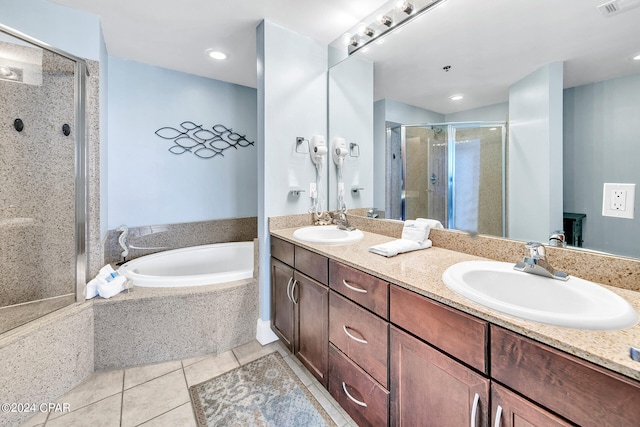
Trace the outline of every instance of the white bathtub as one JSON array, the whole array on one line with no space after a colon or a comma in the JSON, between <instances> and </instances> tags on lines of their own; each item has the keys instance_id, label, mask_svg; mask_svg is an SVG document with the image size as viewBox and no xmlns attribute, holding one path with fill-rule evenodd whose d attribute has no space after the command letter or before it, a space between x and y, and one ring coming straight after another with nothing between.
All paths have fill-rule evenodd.
<instances>
[{"instance_id":1,"label":"white bathtub","mask_svg":"<svg viewBox=\"0 0 640 427\"><path fill-rule=\"evenodd\" d=\"M254 242L234 242L232 243L222 243L190 247L166 251L137 258L122 265L118 271L132 281L134 286L151 287L177 287L207 285L229 282L253 277L254 263Z\"/></svg>"}]
</instances>

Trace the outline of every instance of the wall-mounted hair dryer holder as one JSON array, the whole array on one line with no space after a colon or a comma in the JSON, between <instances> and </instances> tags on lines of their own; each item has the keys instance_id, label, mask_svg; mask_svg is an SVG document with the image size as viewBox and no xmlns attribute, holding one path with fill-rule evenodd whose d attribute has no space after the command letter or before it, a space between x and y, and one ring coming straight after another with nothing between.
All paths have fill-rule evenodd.
<instances>
[{"instance_id":1,"label":"wall-mounted hair dryer holder","mask_svg":"<svg viewBox=\"0 0 640 427\"><path fill-rule=\"evenodd\" d=\"M312 162L316 165L321 164L328 150L324 137L317 135L313 135L309 143L309 153L311 157Z\"/></svg>"},{"instance_id":2,"label":"wall-mounted hair dryer holder","mask_svg":"<svg viewBox=\"0 0 640 427\"><path fill-rule=\"evenodd\" d=\"M333 138L331 154L334 162L337 166L342 167L345 158L349 152L347 148L346 142L344 138Z\"/></svg>"}]
</instances>

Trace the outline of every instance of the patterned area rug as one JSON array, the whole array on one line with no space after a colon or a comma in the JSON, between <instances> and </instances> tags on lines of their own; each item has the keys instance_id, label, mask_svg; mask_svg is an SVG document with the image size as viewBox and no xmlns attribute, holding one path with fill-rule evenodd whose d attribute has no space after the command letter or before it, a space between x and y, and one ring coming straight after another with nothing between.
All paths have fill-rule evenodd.
<instances>
[{"instance_id":1,"label":"patterned area rug","mask_svg":"<svg viewBox=\"0 0 640 427\"><path fill-rule=\"evenodd\" d=\"M193 386L189 389L197 420L199 426L270 426L274 427L295 426L335 426L330 417L287 364L279 353L275 352L214 378Z\"/></svg>"}]
</instances>

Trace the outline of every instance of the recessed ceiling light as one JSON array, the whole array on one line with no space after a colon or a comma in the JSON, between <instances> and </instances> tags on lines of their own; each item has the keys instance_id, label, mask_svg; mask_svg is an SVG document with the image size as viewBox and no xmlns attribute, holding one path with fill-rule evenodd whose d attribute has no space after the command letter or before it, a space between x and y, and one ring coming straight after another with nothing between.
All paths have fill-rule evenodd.
<instances>
[{"instance_id":1,"label":"recessed ceiling light","mask_svg":"<svg viewBox=\"0 0 640 427\"><path fill-rule=\"evenodd\" d=\"M211 49L207 49L205 52L208 56L214 59L219 60L223 60L227 58L227 56L225 53Z\"/></svg>"},{"instance_id":2,"label":"recessed ceiling light","mask_svg":"<svg viewBox=\"0 0 640 427\"><path fill-rule=\"evenodd\" d=\"M640 54L638 54L636 55L631 59L638 61L640 61Z\"/></svg>"},{"instance_id":3,"label":"recessed ceiling light","mask_svg":"<svg viewBox=\"0 0 640 427\"><path fill-rule=\"evenodd\" d=\"M492 131L497 130L497 128L495 127L493 127L488 130Z\"/></svg>"},{"instance_id":4,"label":"recessed ceiling light","mask_svg":"<svg viewBox=\"0 0 640 427\"><path fill-rule=\"evenodd\" d=\"M450 100L457 101L463 99L464 96L460 94L456 94L449 97Z\"/></svg>"}]
</instances>

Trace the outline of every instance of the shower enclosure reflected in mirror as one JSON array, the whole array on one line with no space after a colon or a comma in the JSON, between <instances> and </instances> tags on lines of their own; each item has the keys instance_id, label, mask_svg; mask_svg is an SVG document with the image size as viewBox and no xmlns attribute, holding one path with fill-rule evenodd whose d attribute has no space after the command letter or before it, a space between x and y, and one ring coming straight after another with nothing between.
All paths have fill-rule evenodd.
<instances>
[{"instance_id":1,"label":"shower enclosure reflected in mirror","mask_svg":"<svg viewBox=\"0 0 640 427\"><path fill-rule=\"evenodd\" d=\"M505 166L506 132L504 123L482 122L466 123L459 122L416 125L402 125L387 123L386 153L391 153L387 158L386 195L385 218L403 220L419 218L431 218L440 220L445 227L498 236L505 236Z\"/></svg>"},{"instance_id":2,"label":"shower enclosure reflected in mirror","mask_svg":"<svg viewBox=\"0 0 640 427\"><path fill-rule=\"evenodd\" d=\"M0 276L0 334L39 317L75 302L79 282L85 282L84 187L84 87L86 66L82 60L60 52L9 28L2 26L0 30L0 137Z\"/></svg>"}]
</instances>

